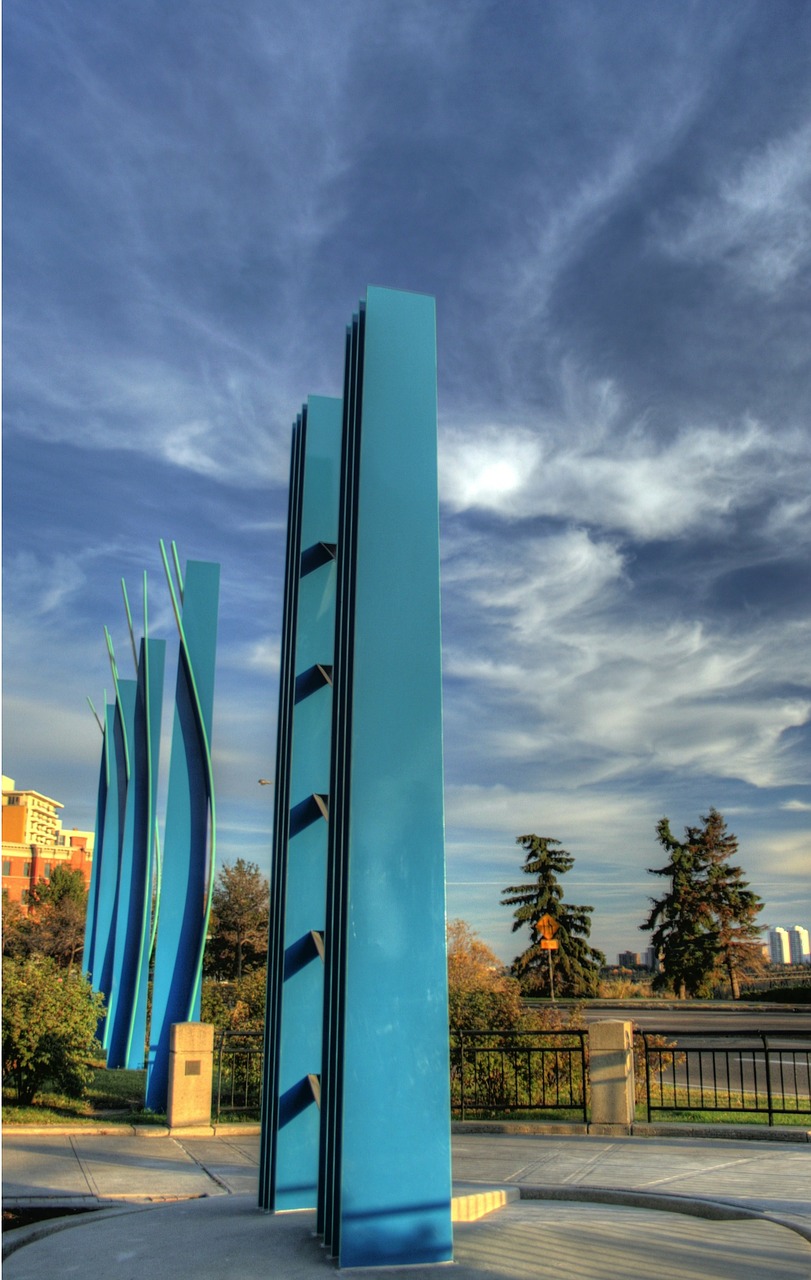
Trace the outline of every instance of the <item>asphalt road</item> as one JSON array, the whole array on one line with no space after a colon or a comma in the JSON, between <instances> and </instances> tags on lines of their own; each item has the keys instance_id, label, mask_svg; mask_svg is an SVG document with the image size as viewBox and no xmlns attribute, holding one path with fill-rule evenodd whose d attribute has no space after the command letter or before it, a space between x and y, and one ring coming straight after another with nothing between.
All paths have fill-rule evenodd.
<instances>
[{"instance_id":1,"label":"asphalt road","mask_svg":"<svg viewBox=\"0 0 811 1280\"><path fill-rule=\"evenodd\" d=\"M707 1002L672 1002L653 1008L645 1002L632 1000L627 1002L587 1003L581 1007L581 1013L587 1023L609 1019L631 1020L640 1030L677 1033L682 1032L730 1032L738 1030L767 1032L773 1034L784 1031L811 1035L811 1005L798 1010L777 1006L768 1007ZM568 1006L561 1006L561 1011L568 1012Z\"/></svg>"}]
</instances>

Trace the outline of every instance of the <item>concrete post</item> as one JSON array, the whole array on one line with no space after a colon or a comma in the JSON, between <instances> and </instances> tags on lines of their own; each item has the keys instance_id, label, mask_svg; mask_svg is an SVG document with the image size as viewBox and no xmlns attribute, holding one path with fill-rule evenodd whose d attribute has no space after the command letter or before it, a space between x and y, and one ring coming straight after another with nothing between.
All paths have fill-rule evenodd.
<instances>
[{"instance_id":1,"label":"concrete post","mask_svg":"<svg viewBox=\"0 0 811 1280\"><path fill-rule=\"evenodd\" d=\"M633 1047L633 1027L630 1021L611 1020L594 1023L589 1026L589 1073L591 1089L591 1120L588 1131L597 1134L630 1134L633 1125L635 1104Z\"/></svg>"},{"instance_id":2,"label":"concrete post","mask_svg":"<svg viewBox=\"0 0 811 1280\"><path fill-rule=\"evenodd\" d=\"M211 1124L211 1103L213 1068L213 1049L214 1027L200 1022L172 1023L170 1031L167 1118L169 1128Z\"/></svg>"}]
</instances>

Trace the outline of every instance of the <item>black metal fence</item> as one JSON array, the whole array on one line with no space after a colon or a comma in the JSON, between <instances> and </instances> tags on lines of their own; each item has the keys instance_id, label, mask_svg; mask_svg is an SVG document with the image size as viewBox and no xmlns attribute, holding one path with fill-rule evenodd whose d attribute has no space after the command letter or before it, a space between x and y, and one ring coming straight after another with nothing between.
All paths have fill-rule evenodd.
<instances>
[{"instance_id":1,"label":"black metal fence","mask_svg":"<svg viewBox=\"0 0 811 1280\"><path fill-rule=\"evenodd\" d=\"M811 1114L811 1036L807 1033L766 1033L740 1030L732 1032L692 1033L640 1032L637 1041L641 1069L637 1080L644 1080L648 1122L655 1114L670 1113L675 1119L684 1112L764 1114L772 1126L776 1117ZM461 1120L556 1113L562 1118L574 1115L587 1123L587 1030L521 1031L460 1031L451 1035L450 1076L452 1113ZM226 1115L260 1114L264 1035L261 1031L219 1031L215 1047L214 1122Z\"/></svg>"},{"instance_id":2,"label":"black metal fence","mask_svg":"<svg viewBox=\"0 0 811 1280\"><path fill-rule=\"evenodd\" d=\"M219 1122L223 1114L256 1114L258 1119L261 1103L263 1048L263 1032L222 1030L218 1034L215 1050L214 1087L213 1107L215 1124Z\"/></svg>"},{"instance_id":3,"label":"black metal fence","mask_svg":"<svg viewBox=\"0 0 811 1280\"><path fill-rule=\"evenodd\" d=\"M811 1035L800 1033L767 1033L740 1030L732 1032L655 1034L651 1032L641 1033L644 1049L647 1113L649 1122L654 1112L758 1113L767 1115L769 1124L774 1124L775 1116L811 1113L811 1090L809 1086L811 1067Z\"/></svg>"},{"instance_id":4,"label":"black metal fence","mask_svg":"<svg viewBox=\"0 0 811 1280\"><path fill-rule=\"evenodd\" d=\"M587 1116L586 1052L586 1031L515 1031L495 1032L461 1031L451 1035L451 1111L460 1118L491 1118L519 1112L552 1112L577 1113L585 1124Z\"/></svg>"}]
</instances>

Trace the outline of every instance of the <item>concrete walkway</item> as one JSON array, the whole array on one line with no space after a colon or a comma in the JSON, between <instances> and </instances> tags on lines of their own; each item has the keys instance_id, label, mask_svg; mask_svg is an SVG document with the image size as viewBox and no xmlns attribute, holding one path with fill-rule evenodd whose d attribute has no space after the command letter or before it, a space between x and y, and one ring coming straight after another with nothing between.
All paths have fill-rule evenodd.
<instances>
[{"instance_id":1,"label":"concrete walkway","mask_svg":"<svg viewBox=\"0 0 811 1280\"><path fill-rule=\"evenodd\" d=\"M506 1204L478 1220L455 1224L455 1275L460 1280L489 1276L553 1276L560 1280L611 1280L664 1274L671 1280L809 1280L811 1269L811 1145L698 1139L463 1133L453 1138L454 1192L463 1208L471 1195L499 1189ZM196 1280L310 1279L336 1269L314 1236L314 1214L265 1215L255 1208L259 1134L237 1127L214 1136L59 1133L6 1131L3 1143L4 1208L104 1209L5 1233L6 1280L50 1280L54 1276L142 1276L149 1268ZM446 1268L421 1268L426 1280L449 1274ZM391 1272L368 1269L369 1280Z\"/></svg>"}]
</instances>

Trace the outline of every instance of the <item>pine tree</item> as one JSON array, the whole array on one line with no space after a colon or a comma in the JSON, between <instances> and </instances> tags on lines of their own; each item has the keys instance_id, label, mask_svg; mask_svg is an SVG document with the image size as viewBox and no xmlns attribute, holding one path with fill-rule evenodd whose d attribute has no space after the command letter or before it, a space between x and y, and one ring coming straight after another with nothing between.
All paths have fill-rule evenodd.
<instances>
[{"instance_id":1,"label":"pine tree","mask_svg":"<svg viewBox=\"0 0 811 1280\"><path fill-rule=\"evenodd\" d=\"M734 998L739 998L741 971L750 967L757 954L756 940L760 931L754 919L763 906L759 897L750 890L742 869L728 861L738 850L737 838L727 831L723 816L713 808L700 819L701 826L686 827L683 842L675 840L665 817L657 825L657 839L668 854L668 862L661 868L649 868L650 873L670 878L670 890L660 899L651 899L652 909L641 929L652 931L652 942L662 963L662 971L654 979L655 988L670 988L681 998L706 994L714 971L722 967L728 976Z\"/></svg>"},{"instance_id":2,"label":"pine tree","mask_svg":"<svg viewBox=\"0 0 811 1280\"><path fill-rule=\"evenodd\" d=\"M648 869L649 873L670 878L670 889L660 900L651 899L652 909L641 929L652 931L652 944L663 968L654 976L654 989L671 989L681 999L701 993L715 964L716 942L711 929L711 920L705 885L705 868L700 849L688 840L682 844L674 838L667 818L662 818L657 826L657 839L668 854L668 862L662 867Z\"/></svg>"},{"instance_id":3,"label":"pine tree","mask_svg":"<svg viewBox=\"0 0 811 1280\"><path fill-rule=\"evenodd\" d=\"M737 837L728 831L723 816L712 807L708 815L701 818L704 828L688 828L690 839L701 846L706 861L707 891L717 939L717 966L722 968L728 977L733 999L740 998L740 978L743 971L751 967L758 958L760 929L755 920L763 905L762 900L750 889L742 868L728 861L739 852Z\"/></svg>"},{"instance_id":4,"label":"pine tree","mask_svg":"<svg viewBox=\"0 0 811 1280\"><path fill-rule=\"evenodd\" d=\"M592 906L576 906L565 902L558 878L570 870L575 859L554 839L528 834L515 839L526 850L522 873L535 879L535 883L505 887L501 905L515 906L513 932L528 925L531 939L530 945L512 962L511 971L519 980L525 993L544 995L564 994L576 996L596 994L600 968L605 962L604 954L586 944L590 931ZM536 926L545 914L551 916L559 926L555 937L559 947L551 953L542 949Z\"/></svg>"}]
</instances>

